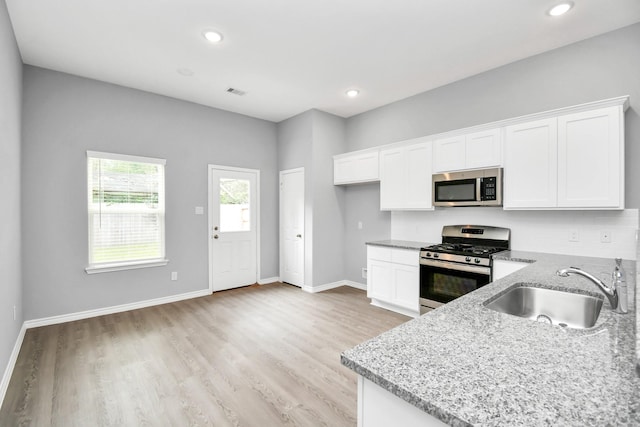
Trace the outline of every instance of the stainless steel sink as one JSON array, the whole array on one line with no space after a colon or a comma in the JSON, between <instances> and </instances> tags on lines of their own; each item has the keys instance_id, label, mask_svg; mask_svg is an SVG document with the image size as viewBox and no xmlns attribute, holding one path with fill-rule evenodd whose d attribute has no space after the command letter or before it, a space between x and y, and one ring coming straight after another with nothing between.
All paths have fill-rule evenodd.
<instances>
[{"instance_id":1,"label":"stainless steel sink","mask_svg":"<svg viewBox=\"0 0 640 427\"><path fill-rule=\"evenodd\" d=\"M600 313L603 302L602 296L594 294L561 291L538 287L533 284L517 283L505 293L496 298L492 298L483 303L486 307L496 311L536 321L570 328L583 329L594 327Z\"/></svg>"}]
</instances>

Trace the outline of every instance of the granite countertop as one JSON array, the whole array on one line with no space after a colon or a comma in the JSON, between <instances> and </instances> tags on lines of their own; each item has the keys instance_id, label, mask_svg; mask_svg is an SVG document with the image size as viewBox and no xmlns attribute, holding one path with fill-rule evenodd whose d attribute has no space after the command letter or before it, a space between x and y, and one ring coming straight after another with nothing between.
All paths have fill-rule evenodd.
<instances>
[{"instance_id":1,"label":"granite countertop","mask_svg":"<svg viewBox=\"0 0 640 427\"><path fill-rule=\"evenodd\" d=\"M510 251L504 251L498 259L533 263L525 268L344 352L341 357L343 364L392 393L445 422L457 426L524 426L537 425L588 426L640 426L640 379L636 374L636 338L635 263L626 260L623 265L627 273L629 297L629 314L614 314L606 298L596 326L587 330L565 329L496 312L483 306L485 301L519 282L540 283L547 287L600 293L595 285L579 276L559 277L554 274L561 267L576 266L602 278L609 277L615 263L609 259Z\"/></svg>"},{"instance_id":2,"label":"granite countertop","mask_svg":"<svg viewBox=\"0 0 640 427\"><path fill-rule=\"evenodd\" d=\"M432 243L412 241L400 240L383 240L377 241L366 242L366 245L378 246L382 246L394 248L406 249L419 250L423 247L432 245Z\"/></svg>"}]
</instances>

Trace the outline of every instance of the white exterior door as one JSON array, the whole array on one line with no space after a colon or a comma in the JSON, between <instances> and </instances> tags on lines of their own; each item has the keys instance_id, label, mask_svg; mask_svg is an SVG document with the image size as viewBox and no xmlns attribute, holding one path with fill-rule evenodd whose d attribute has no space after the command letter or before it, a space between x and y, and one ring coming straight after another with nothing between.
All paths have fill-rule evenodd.
<instances>
[{"instance_id":1,"label":"white exterior door","mask_svg":"<svg viewBox=\"0 0 640 427\"><path fill-rule=\"evenodd\" d=\"M304 190L304 168L280 171L280 281L299 286L304 286Z\"/></svg>"},{"instance_id":2,"label":"white exterior door","mask_svg":"<svg viewBox=\"0 0 640 427\"><path fill-rule=\"evenodd\" d=\"M257 253L258 227L258 205L259 171L246 169L209 165L209 179L210 251L210 288L212 292L253 284L257 282L257 267L258 257Z\"/></svg>"}]
</instances>

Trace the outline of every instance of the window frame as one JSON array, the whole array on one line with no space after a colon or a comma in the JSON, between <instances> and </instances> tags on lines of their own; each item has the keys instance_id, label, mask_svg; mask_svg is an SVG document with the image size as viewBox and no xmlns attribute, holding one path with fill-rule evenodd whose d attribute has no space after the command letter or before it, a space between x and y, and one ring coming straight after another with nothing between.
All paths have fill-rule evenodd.
<instances>
[{"instance_id":1,"label":"window frame","mask_svg":"<svg viewBox=\"0 0 640 427\"><path fill-rule=\"evenodd\" d=\"M93 151L86 151L86 166L87 174L86 178L87 190L87 203L86 207L87 219L87 266L84 271L89 274L144 268L163 266L169 262L166 256L166 163L166 159ZM159 184L161 187L159 205L161 205L160 220L161 218L161 250L162 256L158 258L135 260L126 260L114 262L94 263L90 263L92 247L92 224L93 216L91 206L92 201L93 187L91 179L91 164L90 159L100 159L162 165L162 180Z\"/></svg>"}]
</instances>

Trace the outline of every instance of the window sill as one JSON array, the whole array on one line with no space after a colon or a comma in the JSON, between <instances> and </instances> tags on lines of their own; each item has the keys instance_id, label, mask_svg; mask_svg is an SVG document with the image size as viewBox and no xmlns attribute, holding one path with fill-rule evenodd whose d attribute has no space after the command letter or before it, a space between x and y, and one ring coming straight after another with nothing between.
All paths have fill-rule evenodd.
<instances>
[{"instance_id":1,"label":"window sill","mask_svg":"<svg viewBox=\"0 0 640 427\"><path fill-rule=\"evenodd\" d=\"M85 268L85 272L88 274L104 273L117 271L135 269L146 268L163 266L168 264L169 260L167 259L158 259L154 260L149 260L136 262L122 263L104 264Z\"/></svg>"}]
</instances>

